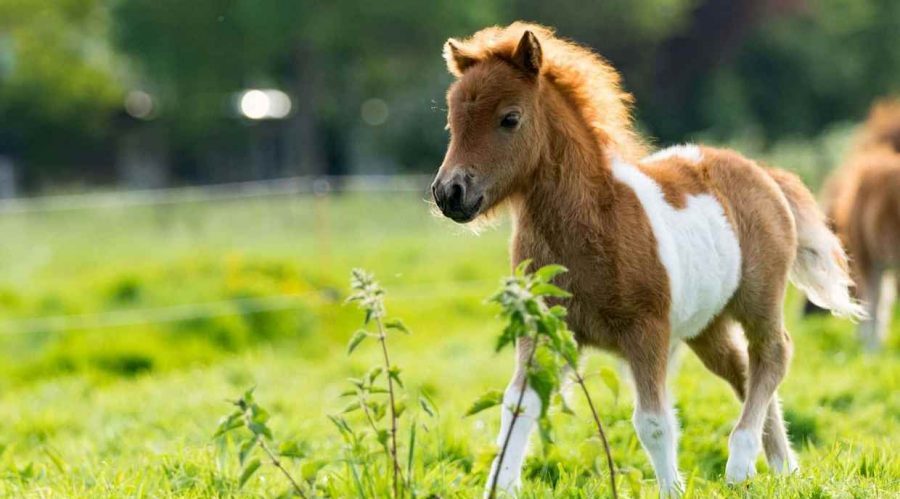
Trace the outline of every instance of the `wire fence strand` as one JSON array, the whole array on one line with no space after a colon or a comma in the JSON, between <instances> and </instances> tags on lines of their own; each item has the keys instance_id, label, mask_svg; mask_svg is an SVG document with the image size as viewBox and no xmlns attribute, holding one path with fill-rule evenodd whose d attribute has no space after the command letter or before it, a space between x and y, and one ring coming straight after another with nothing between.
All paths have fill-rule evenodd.
<instances>
[{"instance_id":1,"label":"wire fence strand","mask_svg":"<svg viewBox=\"0 0 900 499\"><path fill-rule=\"evenodd\" d=\"M0 214L36 213L98 209L112 209L129 207L207 202L291 195L328 194L334 192L421 192L425 194L432 176L423 174L404 175L297 176L277 179L185 187L110 192L16 198L0 200Z\"/></svg>"}]
</instances>

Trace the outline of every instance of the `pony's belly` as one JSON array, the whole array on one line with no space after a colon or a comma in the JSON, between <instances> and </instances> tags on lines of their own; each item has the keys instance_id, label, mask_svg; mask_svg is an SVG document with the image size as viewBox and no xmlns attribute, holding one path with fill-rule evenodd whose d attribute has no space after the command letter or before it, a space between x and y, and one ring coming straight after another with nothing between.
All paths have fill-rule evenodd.
<instances>
[{"instance_id":1,"label":"pony's belly","mask_svg":"<svg viewBox=\"0 0 900 499\"><path fill-rule=\"evenodd\" d=\"M670 320L673 336L682 339L690 338L700 333L725 307L737 288L740 279L741 265L740 245L717 199L713 196L704 194L690 197L686 208L677 212L668 225L669 238L661 238L660 251L670 255L662 261L669 275L671 299Z\"/></svg>"},{"instance_id":2,"label":"pony's belly","mask_svg":"<svg viewBox=\"0 0 900 499\"><path fill-rule=\"evenodd\" d=\"M651 177L632 165L616 160L613 164L613 172L616 178L633 189L645 211L657 243L657 254L667 273L671 306L669 316L672 336L683 339L698 335L726 305L737 288L741 271L741 252L739 242L717 198L709 193L689 195L683 208L677 209L667 202L660 187ZM691 160L699 161L699 156Z\"/></svg>"}]
</instances>

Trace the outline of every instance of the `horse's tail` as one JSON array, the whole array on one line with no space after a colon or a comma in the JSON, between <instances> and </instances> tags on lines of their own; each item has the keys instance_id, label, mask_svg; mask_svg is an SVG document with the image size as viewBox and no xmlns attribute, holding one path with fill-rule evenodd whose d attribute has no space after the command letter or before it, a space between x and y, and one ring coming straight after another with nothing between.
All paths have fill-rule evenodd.
<instances>
[{"instance_id":1,"label":"horse's tail","mask_svg":"<svg viewBox=\"0 0 900 499\"><path fill-rule=\"evenodd\" d=\"M849 273L848 258L838 237L829 229L824 215L810 192L796 175L779 169L770 168L766 170L783 192L787 200L796 225L798 245L796 257L790 275L791 281L806 294L809 300L818 306L829 309L836 315L853 319L863 319L866 315L865 309L850 295L850 287L854 285Z\"/></svg>"}]
</instances>

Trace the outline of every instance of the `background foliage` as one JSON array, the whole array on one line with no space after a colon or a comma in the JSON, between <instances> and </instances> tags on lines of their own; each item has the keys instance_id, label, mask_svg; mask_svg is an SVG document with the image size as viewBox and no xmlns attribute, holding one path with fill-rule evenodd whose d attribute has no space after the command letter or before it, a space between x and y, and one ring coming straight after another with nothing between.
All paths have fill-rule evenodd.
<instances>
[{"instance_id":1,"label":"background foliage","mask_svg":"<svg viewBox=\"0 0 900 499\"><path fill-rule=\"evenodd\" d=\"M183 2L171 0L4 0L0 8L0 154L13 155L24 167L26 186L32 188L87 179L91 182L115 182L115 151L121 134L135 126L153 127L167 140L173 182L203 182L219 179L304 173L431 170L439 163L445 141L443 92L449 80L440 57L442 43L450 36L465 36L486 25L527 19L558 27L559 33L594 47L624 72L627 87L638 96L638 114L644 129L663 144L697 138L721 142L747 138L766 150L781 141L814 138L839 123L860 120L874 97L897 91L900 74L900 4L891 0L609 0L604 2L512 0L440 2L425 4L416 1L206 0ZM243 88L281 87L295 99L293 117L278 125L248 123L235 115L234 95ZM225 157L247 155L255 143L274 133L279 141L267 147L285 151L284 167L256 172L231 164L227 173L218 172ZM151 93L158 109L152 124L132 123L121 110L126 93L136 89ZM359 115L362 104L372 98L386 103L388 120L372 127Z\"/></svg>"}]
</instances>

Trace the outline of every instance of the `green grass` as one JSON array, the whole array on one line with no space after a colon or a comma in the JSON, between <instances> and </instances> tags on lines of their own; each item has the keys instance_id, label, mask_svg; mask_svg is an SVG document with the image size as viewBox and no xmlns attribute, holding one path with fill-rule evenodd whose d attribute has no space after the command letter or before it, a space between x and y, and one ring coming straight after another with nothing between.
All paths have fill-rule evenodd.
<instances>
[{"instance_id":1,"label":"green grass","mask_svg":"<svg viewBox=\"0 0 900 499\"><path fill-rule=\"evenodd\" d=\"M462 418L469 404L486 389L504 387L512 370L512 354L493 354L493 345L501 324L484 301L507 271L507 224L477 236L433 216L419 196L408 194L367 194L326 198L286 197L165 206L0 215L0 465L0 497L270 497L285 491L288 483L269 465L239 490L236 452L222 453L211 438L219 418L230 410L227 401L255 384L257 399L273 413L270 425L279 436L309 443L312 457L289 465L296 477L318 475L318 483L335 497L356 496L341 459L341 437L325 416L340 411L346 380L377 362L376 349L367 347L348 358L345 343L362 318L354 306L344 306L350 269L358 265L374 272L388 291L388 314L402 318L414 334L391 337L392 360L401 367L410 392L429 392L441 412L437 419L415 414L429 428L418 435L416 467L420 496L469 497L480 496L500 419L497 409ZM787 316L796 344L793 366L780 391L802 468L801 474L781 479L768 473L761 458L758 476L745 485L730 487L723 482L728 433L740 410L729 389L686 352L673 385L683 429L679 458L692 497L891 497L900 494L900 320L885 351L872 355L860 352L850 324L830 317L801 321L794 296ZM574 416L554 413L557 445L544 451L536 439L526 467L525 497L603 497L608 489L605 467L585 405L579 401ZM632 431L630 389L616 399L595 374L601 366L619 367L609 355L591 355L586 370L621 471L620 491L628 497L654 497L653 472ZM240 316L242 305L218 303L206 318L98 328L98 313L141 310L287 294L291 307ZM50 323L22 323L24 317L88 314L73 330ZM380 458L371 463L388 491L387 474Z\"/></svg>"}]
</instances>

